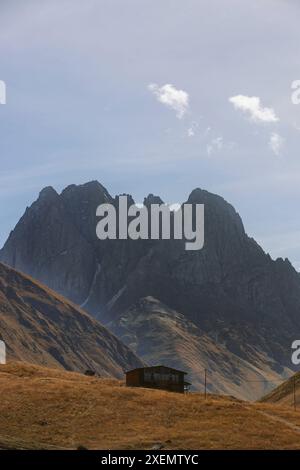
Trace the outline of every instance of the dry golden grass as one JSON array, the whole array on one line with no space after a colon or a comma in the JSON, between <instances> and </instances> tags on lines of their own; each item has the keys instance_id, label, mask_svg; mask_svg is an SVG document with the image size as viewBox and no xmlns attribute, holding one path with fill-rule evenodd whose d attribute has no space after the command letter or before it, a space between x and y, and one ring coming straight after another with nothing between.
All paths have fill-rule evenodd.
<instances>
[{"instance_id":1,"label":"dry golden grass","mask_svg":"<svg viewBox=\"0 0 300 470\"><path fill-rule=\"evenodd\" d=\"M205 400L202 394L183 395L161 391L136 388L126 388L122 382L116 380L91 378L79 374L18 363L0 366L0 448L76 448L81 445L91 449L150 449L157 443L161 443L165 449L300 449L300 433L283 422L274 421L273 416L275 411L285 413L278 405L252 404L228 398L212 396ZM297 415L291 412L289 419Z\"/></svg>"}]
</instances>

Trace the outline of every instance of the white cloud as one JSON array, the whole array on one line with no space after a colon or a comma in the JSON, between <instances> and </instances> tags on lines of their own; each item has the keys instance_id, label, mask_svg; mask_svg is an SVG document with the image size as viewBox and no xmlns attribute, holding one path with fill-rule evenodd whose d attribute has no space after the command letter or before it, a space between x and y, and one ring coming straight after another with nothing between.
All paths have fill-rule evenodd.
<instances>
[{"instance_id":1,"label":"white cloud","mask_svg":"<svg viewBox=\"0 0 300 470\"><path fill-rule=\"evenodd\" d=\"M169 209L172 213L172 211L174 212L178 211L181 207L181 204L179 203L173 203L169 204Z\"/></svg>"},{"instance_id":2,"label":"white cloud","mask_svg":"<svg viewBox=\"0 0 300 470\"><path fill-rule=\"evenodd\" d=\"M214 139L208 144L207 144L206 148L208 156L209 156L216 151L221 151L223 147L224 142L223 141L223 136L222 138L221 136Z\"/></svg>"},{"instance_id":3,"label":"white cloud","mask_svg":"<svg viewBox=\"0 0 300 470\"><path fill-rule=\"evenodd\" d=\"M194 137L199 130L199 123L196 121L192 121L188 129L187 130L187 136L190 137Z\"/></svg>"},{"instance_id":4,"label":"white cloud","mask_svg":"<svg viewBox=\"0 0 300 470\"><path fill-rule=\"evenodd\" d=\"M300 131L300 125L296 123L294 123L293 126L297 131Z\"/></svg>"},{"instance_id":5,"label":"white cloud","mask_svg":"<svg viewBox=\"0 0 300 470\"><path fill-rule=\"evenodd\" d=\"M150 91L154 94L159 102L174 110L178 119L182 119L188 110L189 106L189 96L187 92L183 90L176 89L172 84L166 84L160 87L156 84L150 84L148 87Z\"/></svg>"},{"instance_id":6,"label":"white cloud","mask_svg":"<svg viewBox=\"0 0 300 470\"><path fill-rule=\"evenodd\" d=\"M4 81L0 80L0 104L1 104L5 105L6 103L6 85Z\"/></svg>"},{"instance_id":7,"label":"white cloud","mask_svg":"<svg viewBox=\"0 0 300 470\"><path fill-rule=\"evenodd\" d=\"M274 153L275 155L279 156L281 152L282 148L284 144L284 139L278 134L274 132L270 135L269 146Z\"/></svg>"},{"instance_id":8,"label":"white cloud","mask_svg":"<svg viewBox=\"0 0 300 470\"><path fill-rule=\"evenodd\" d=\"M233 104L234 108L239 110L250 115L250 119L255 122L261 122L270 123L280 121L276 114L273 108L268 108L262 106L260 98L255 96L251 97L243 95L237 95L229 98L229 102Z\"/></svg>"}]
</instances>

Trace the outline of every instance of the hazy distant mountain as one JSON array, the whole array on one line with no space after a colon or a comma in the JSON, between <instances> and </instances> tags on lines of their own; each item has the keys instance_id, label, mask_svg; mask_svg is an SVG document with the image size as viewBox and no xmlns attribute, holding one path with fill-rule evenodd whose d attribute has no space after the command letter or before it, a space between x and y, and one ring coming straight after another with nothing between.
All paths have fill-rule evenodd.
<instances>
[{"instance_id":1,"label":"hazy distant mountain","mask_svg":"<svg viewBox=\"0 0 300 470\"><path fill-rule=\"evenodd\" d=\"M61 367L70 370L83 372L87 369L92 369L104 376L124 378L124 371L142 365L136 355L124 345L104 327L70 302L19 272L0 263L0 336L7 343L7 360L16 359L42 365Z\"/></svg>"},{"instance_id":2,"label":"hazy distant mountain","mask_svg":"<svg viewBox=\"0 0 300 470\"><path fill-rule=\"evenodd\" d=\"M58 195L52 187L44 189L37 200L25 213L16 226L0 253L0 259L11 265L28 273L82 306L105 323L114 322L143 297L153 296L169 308L179 312L209 337L214 338L230 353L244 361L250 361L260 351L261 361L256 362L264 375L270 369L277 375L286 376L292 367L290 356L291 343L300 332L300 277L288 260L272 260L253 239L246 235L241 219L232 206L221 197L200 189L194 189L188 199L188 203L203 203L205 207L205 247L199 251L185 251L184 241L114 240L99 241L96 236L96 207L103 202L117 203L117 199L111 197L105 188L96 181L79 186L71 185ZM149 195L144 202L148 205L160 200L157 196ZM221 361L217 368L221 374L225 363Z\"/></svg>"}]
</instances>

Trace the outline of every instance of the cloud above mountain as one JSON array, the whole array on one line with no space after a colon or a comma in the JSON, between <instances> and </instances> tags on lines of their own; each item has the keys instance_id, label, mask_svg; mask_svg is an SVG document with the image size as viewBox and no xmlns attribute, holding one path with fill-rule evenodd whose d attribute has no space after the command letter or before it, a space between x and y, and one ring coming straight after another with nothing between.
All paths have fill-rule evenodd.
<instances>
[{"instance_id":1,"label":"cloud above mountain","mask_svg":"<svg viewBox=\"0 0 300 470\"><path fill-rule=\"evenodd\" d=\"M178 89L171 84L166 84L160 87L156 83L152 83L148 85L148 89L152 92L159 102L175 111L177 119L182 119L187 112L189 108L189 95L186 91Z\"/></svg>"},{"instance_id":2,"label":"cloud above mountain","mask_svg":"<svg viewBox=\"0 0 300 470\"><path fill-rule=\"evenodd\" d=\"M284 143L284 140L282 136L275 132L273 132L270 137L269 144L269 146L274 153L275 155L279 156L283 147Z\"/></svg>"},{"instance_id":3,"label":"cloud above mountain","mask_svg":"<svg viewBox=\"0 0 300 470\"><path fill-rule=\"evenodd\" d=\"M257 123L272 123L280 121L273 108L263 107L260 97L252 96L252 97L244 95L237 95L229 98L229 102L233 104L234 108L241 111L250 117L251 120Z\"/></svg>"}]
</instances>

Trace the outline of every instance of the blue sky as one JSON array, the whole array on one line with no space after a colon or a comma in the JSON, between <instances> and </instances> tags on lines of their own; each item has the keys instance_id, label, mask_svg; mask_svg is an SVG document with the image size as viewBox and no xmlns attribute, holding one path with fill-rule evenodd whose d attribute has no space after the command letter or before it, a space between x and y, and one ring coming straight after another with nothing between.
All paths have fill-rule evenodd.
<instances>
[{"instance_id":1,"label":"blue sky","mask_svg":"<svg viewBox=\"0 0 300 470\"><path fill-rule=\"evenodd\" d=\"M52 185L59 191L68 184L97 179L112 193L129 192L140 202L149 192L158 193L167 203L185 200L193 188L199 187L218 193L233 204L242 217L247 233L255 238L272 257L288 257L299 270L300 266L300 221L298 208L300 199L300 107L291 103L291 83L300 78L299 46L300 42L299 16L300 4L295 0L184 0L84 0L0 0L0 77L7 85L7 105L0 105L0 245L4 242L27 205L31 204L44 186Z\"/></svg>"}]
</instances>

